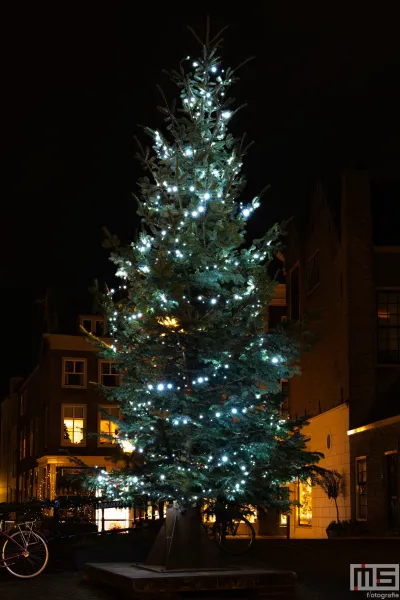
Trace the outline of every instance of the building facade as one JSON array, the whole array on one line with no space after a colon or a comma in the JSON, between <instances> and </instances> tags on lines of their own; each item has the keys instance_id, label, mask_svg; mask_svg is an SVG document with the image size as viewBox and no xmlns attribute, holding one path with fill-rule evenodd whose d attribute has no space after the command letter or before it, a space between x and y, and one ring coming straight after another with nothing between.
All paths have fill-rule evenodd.
<instances>
[{"instance_id":1,"label":"building facade","mask_svg":"<svg viewBox=\"0 0 400 600\"><path fill-rule=\"evenodd\" d=\"M400 528L399 508L400 490L398 451L400 428L399 420L389 420L400 415L400 247L374 246L371 193L372 183L367 173L354 171L328 186L319 186L305 214L292 223L285 257L288 294L288 315L295 321L300 321L311 340L310 347L301 360L301 375L290 381L289 404L291 416L309 415L311 421L304 432L310 434L309 448L325 453L325 458L321 465L340 472L343 481L340 518L361 521L370 534L381 535ZM291 520L292 536L297 537L326 537L325 528L335 517L334 505L321 495L322 489L304 486L294 491L297 500L307 499L308 520L298 508Z\"/></svg>"},{"instance_id":2,"label":"building facade","mask_svg":"<svg viewBox=\"0 0 400 600\"><path fill-rule=\"evenodd\" d=\"M23 378L12 378L10 382L9 396L4 401L1 406L0 435L0 502L14 502L17 498L17 473L18 451L18 390Z\"/></svg>"},{"instance_id":3,"label":"building facade","mask_svg":"<svg viewBox=\"0 0 400 600\"><path fill-rule=\"evenodd\" d=\"M69 335L50 333L43 336L43 346L39 363L29 376L12 387L10 395L1 405L3 430L1 435L2 496L4 500L24 501L30 498L53 499L57 496L78 494L80 490L79 480L72 476L80 474L87 467L97 466L107 470L112 468L111 458L116 452L116 425L111 418L119 416L118 408L105 400L98 393L98 383L110 388L119 385L120 379L115 363L100 359L95 350L83 334ZM100 336L105 336L105 318L85 315L80 317L79 324L89 331Z\"/></svg>"}]
</instances>

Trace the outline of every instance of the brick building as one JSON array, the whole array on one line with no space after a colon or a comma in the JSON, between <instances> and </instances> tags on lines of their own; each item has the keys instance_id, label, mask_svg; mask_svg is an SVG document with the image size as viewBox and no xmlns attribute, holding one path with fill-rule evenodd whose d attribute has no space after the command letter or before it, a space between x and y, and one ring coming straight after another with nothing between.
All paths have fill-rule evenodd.
<instances>
[{"instance_id":1,"label":"brick building","mask_svg":"<svg viewBox=\"0 0 400 600\"><path fill-rule=\"evenodd\" d=\"M0 502L15 501L17 498L17 475L18 449L18 392L19 386L23 380L22 378L12 378L10 382L9 396L6 398L1 406L0 433Z\"/></svg>"},{"instance_id":2,"label":"brick building","mask_svg":"<svg viewBox=\"0 0 400 600\"><path fill-rule=\"evenodd\" d=\"M69 476L80 472L79 464L75 459L88 465L111 469L110 457L115 453L115 442L111 438L116 432L115 423L107 417L106 413L118 416L118 409L100 397L95 383L111 387L119 385L119 376L114 364L99 358L95 350L82 334L68 335L47 332L43 337L43 344L39 364L25 380L12 380L9 397L1 404L2 429L0 455L2 500L15 500L22 501L32 497L53 499L57 496L76 494L79 490L79 484L73 482ZM80 317L79 324L99 336L104 336L105 322L103 317L87 315Z\"/></svg>"},{"instance_id":3,"label":"brick building","mask_svg":"<svg viewBox=\"0 0 400 600\"><path fill-rule=\"evenodd\" d=\"M285 255L288 293L288 315L295 320L302 320L317 338L301 362L302 374L290 381L289 403L291 415L311 415L307 432L311 438L309 446L326 454L321 465L339 471L343 477L343 487L339 503L341 519L353 518L363 522L366 529L373 534L382 534L400 529L400 484L398 455L400 430L400 256L400 246L374 246L372 194L374 190L374 181L366 172L353 172L334 182L319 186L304 214L292 221ZM325 527L337 516L334 507L318 488L300 485L294 492L305 508L297 509L291 520L292 537L325 537Z\"/></svg>"}]
</instances>

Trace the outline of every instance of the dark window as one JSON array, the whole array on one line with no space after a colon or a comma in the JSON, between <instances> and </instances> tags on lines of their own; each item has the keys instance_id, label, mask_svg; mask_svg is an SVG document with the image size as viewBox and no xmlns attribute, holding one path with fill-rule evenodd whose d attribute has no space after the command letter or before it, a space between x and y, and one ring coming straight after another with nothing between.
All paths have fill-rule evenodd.
<instances>
[{"instance_id":1,"label":"dark window","mask_svg":"<svg viewBox=\"0 0 400 600\"><path fill-rule=\"evenodd\" d=\"M273 329L280 325L282 321L282 317L286 317L286 306L275 306L273 305L268 307L268 328Z\"/></svg>"},{"instance_id":2,"label":"dark window","mask_svg":"<svg viewBox=\"0 0 400 600\"><path fill-rule=\"evenodd\" d=\"M85 387L85 363L83 360L75 359L64 359L63 366L63 383L64 387Z\"/></svg>"},{"instance_id":3,"label":"dark window","mask_svg":"<svg viewBox=\"0 0 400 600\"><path fill-rule=\"evenodd\" d=\"M100 361L100 384L106 387L115 387L119 386L120 382L120 373L117 366L117 363L108 361Z\"/></svg>"},{"instance_id":4,"label":"dark window","mask_svg":"<svg viewBox=\"0 0 400 600\"><path fill-rule=\"evenodd\" d=\"M356 459L356 518L359 520L367 520L367 463L365 457L361 457Z\"/></svg>"},{"instance_id":5,"label":"dark window","mask_svg":"<svg viewBox=\"0 0 400 600\"><path fill-rule=\"evenodd\" d=\"M45 407L44 418L44 446L47 450L48 442L48 407Z\"/></svg>"},{"instance_id":6,"label":"dark window","mask_svg":"<svg viewBox=\"0 0 400 600\"><path fill-rule=\"evenodd\" d=\"M104 321L102 320L96 320L95 323L95 335L98 337L102 337L104 334Z\"/></svg>"},{"instance_id":7,"label":"dark window","mask_svg":"<svg viewBox=\"0 0 400 600\"><path fill-rule=\"evenodd\" d=\"M317 287L320 282L320 278L319 255L319 249L313 255L307 262L307 292L310 293Z\"/></svg>"},{"instance_id":8,"label":"dark window","mask_svg":"<svg viewBox=\"0 0 400 600\"><path fill-rule=\"evenodd\" d=\"M82 321L82 325L85 330L90 333L94 333L92 331L92 320L90 319L85 319Z\"/></svg>"},{"instance_id":9,"label":"dark window","mask_svg":"<svg viewBox=\"0 0 400 600\"><path fill-rule=\"evenodd\" d=\"M27 390L25 389L20 396L20 414L21 416L25 415L27 406Z\"/></svg>"},{"instance_id":10,"label":"dark window","mask_svg":"<svg viewBox=\"0 0 400 600\"><path fill-rule=\"evenodd\" d=\"M400 291L379 291L377 299L378 335L378 362L381 364L396 364L400 363Z\"/></svg>"},{"instance_id":11,"label":"dark window","mask_svg":"<svg viewBox=\"0 0 400 600\"><path fill-rule=\"evenodd\" d=\"M281 411L280 411L282 415L287 416L289 412L289 381L287 380L281 380L280 384L281 392L284 398L283 399L281 406Z\"/></svg>"},{"instance_id":12,"label":"dark window","mask_svg":"<svg viewBox=\"0 0 400 600\"><path fill-rule=\"evenodd\" d=\"M300 306L299 283L299 268L297 265L290 273L290 315L292 320L298 321L300 317Z\"/></svg>"}]
</instances>

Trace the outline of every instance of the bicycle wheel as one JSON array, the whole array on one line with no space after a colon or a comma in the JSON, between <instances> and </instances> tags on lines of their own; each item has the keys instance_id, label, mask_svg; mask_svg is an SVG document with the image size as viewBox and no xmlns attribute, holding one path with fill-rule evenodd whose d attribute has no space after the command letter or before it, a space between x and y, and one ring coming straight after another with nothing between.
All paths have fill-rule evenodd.
<instances>
[{"instance_id":1,"label":"bicycle wheel","mask_svg":"<svg viewBox=\"0 0 400 600\"><path fill-rule=\"evenodd\" d=\"M5 541L2 551L2 558L8 571L17 578L32 578L42 573L46 566L48 561L48 548L44 539L37 533L30 530L19 530L11 534L9 539ZM25 554L22 554L21 546L25 550Z\"/></svg>"},{"instance_id":2,"label":"bicycle wheel","mask_svg":"<svg viewBox=\"0 0 400 600\"><path fill-rule=\"evenodd\" d=\"M224 521L223 520L215 522L213 529L213 537L218 544L224 551L233 555L242 554L248 551L253 543L255 538L255 532L253 527L251 524L245 517L241 516L241 517L231 519Z\"/></svg>"}]
</instances>

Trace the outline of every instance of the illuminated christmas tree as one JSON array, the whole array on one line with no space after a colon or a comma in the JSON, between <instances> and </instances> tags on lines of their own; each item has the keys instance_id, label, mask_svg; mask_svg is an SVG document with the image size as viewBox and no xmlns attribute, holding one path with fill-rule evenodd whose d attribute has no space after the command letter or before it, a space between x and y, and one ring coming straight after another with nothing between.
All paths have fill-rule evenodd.
<instances>
[{"instance_id":1,"label":"illuminated christmas tree","mask_svg":"<svg viewBox=\"0 0 400 600\"><path fill-rule=\"evenodd\" d=\"M139 182L138 211L142 225L140 236L128 247L118 247L111 255L123 284L116 290L110 290L105 300L113 346L103 348L103 356L117 364L122 376L121 385L111 390L110 397L120 405L123 417L118 423L118 440L126 452L132 452L132 467L99 476L99 485L110 498L132 498L143 493L156 502L173 501L185 508L201 504L205 499L219 498L241 504L275 506L286 512L291 505L286 484L299 476L308 479L319 456L306 451L300 422L287 419L281 413L280 381L294 376L300 348L285 328L266 331L266 309L274 294L275 282L268 276L268 263L276 254L281 232L277 225L253 243L246 243L246 224L261 203L259 197L248 203L240 202L245 181L240 172L247 147L228 131L237 113L228 90L236 79L236 70L225 68L218 53L219 38L204 45L202 56L195 60L187 57L172 77L179 90L179 108L164 102L165 132L146 129L153 141L153 150L140 153L147 175Z\"/></svg>"}]
</instances>

